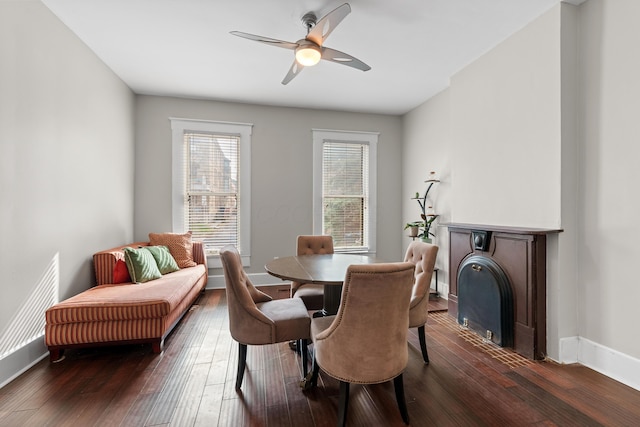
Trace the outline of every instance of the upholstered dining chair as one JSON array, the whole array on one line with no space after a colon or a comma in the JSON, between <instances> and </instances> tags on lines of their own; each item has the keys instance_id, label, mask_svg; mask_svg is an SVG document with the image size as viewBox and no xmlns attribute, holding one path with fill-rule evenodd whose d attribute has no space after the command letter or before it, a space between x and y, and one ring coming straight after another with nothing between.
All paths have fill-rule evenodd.
<instances>
[{"instance_id":1,"label":"upholstered dining chair","mask_svg":"<svg viewBox=\"0 0 640 427\"><path fill-rule=\"evenodd\" d=\"M438 246L420 241L413 241L408 247L405 256L404 261L413 263L415 266L415 280L412 291L409 315L409 328L418 328L418 335L423 359L425 364L429 364L429 360L426 342L426 336L425 327L428 315L428 309L429 293L433 272L438 251Z\"/></svg>"},{"instance_id":2,"label":"upholstered dining chair","mask_svg":"<svg viewBox=\"0 0 640 427\"><path fill-rule=\"evenodd\" d=\"M402 375L408 360L408 349L406 343L409 320L409 308L415 265L408 262L349 265L344 281L340 306L336 316L312 318L311 331L314 348L314 367L308 386L313 388L317 383L319 369L340 381L338 427L346 424L350 383L373 384L393 380L397 402L403 421L408 425L409 419L405 401Z\"/></svg>"},{"instance_id":3,"label":"upholstered dining chair","mask_svg":"<svg viewBox=\"0 0 640 427\"><path fill-rule=\"evenodd\" d=\"M299 235L297 238L297 255L324 254L334 254L334 249L332 236L326 235ZM323 302L324 294L324 286L315 284L294 282L291 283L291 297L301 298L308 310L321 310L324 306Z\"/></svg>"},{"instance_id":4,"label":"upholstered dining chair","mask_svg":"<svg viewBox=\"0 0 640 427\"><path fill-rule=\"evenodd\" d=\"M240 256L236 248L232 245L227 245L221 249L220 254L224 273L229 317L229 327L232 338L239 343L239 350L236 383L236 389L240 389L242 384L246 365L247 345L263 345L296 340L300 343L303 370L303 377L307 375L307 344L310 337L310 318L302 300L294 298L272 300L270 296L254 287L243 268Z\"/></svg>"}]
</instances>

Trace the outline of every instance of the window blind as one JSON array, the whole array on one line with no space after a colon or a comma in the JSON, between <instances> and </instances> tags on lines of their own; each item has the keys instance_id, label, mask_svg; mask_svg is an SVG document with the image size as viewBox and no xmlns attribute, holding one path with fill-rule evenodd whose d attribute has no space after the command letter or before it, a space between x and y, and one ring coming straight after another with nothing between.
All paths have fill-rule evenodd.
<instances>
[{"instance_id":1,"label":"window blind","mask_svg":"<svg viewBox=\"0 0 640 427\"><path fill-rule=\"evenodd\" d=\"M238 160L240 137L236 135L226 135L201 132L185 132L184 137L185 181L186 185L185 198L185 228L192 231L194 238L203 241L208 254L217 254L224 245L232 244L240 250L239 221L239 164Z\"/></svg>"},{"instance_id":2,"label":"window blind","mask_svg":"<svg viewBox=\"0 0 640 427\"><path fill-rule=\"evenodd\" d=\"M344 142L324 141L322 150L323 162L322 184L323 206L323 233L333 236L335 247L345 250L366 248L368 244L368 200L369 148L368 144Z\"/></svg>"}]
</instances>

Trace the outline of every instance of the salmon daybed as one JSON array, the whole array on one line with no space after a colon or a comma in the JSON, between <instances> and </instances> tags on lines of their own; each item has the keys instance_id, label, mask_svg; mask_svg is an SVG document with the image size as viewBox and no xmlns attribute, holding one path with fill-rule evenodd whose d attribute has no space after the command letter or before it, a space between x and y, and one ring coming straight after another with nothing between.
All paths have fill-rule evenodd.
<instances>
[{"instance_id":1,"label":"salmon daybed","mask_svg":"<svg viewBox=\"0 0 640 427\"><path fill-rule=\"evenodd\" d=\"M45 343L49 348L51 362L61 358L64 350L68 348L143 343L151 343L154 354L162 352L164 340L204 289L206 285L208 275L206 258L203 243L194 241L190 244L192 259L189 266L142 283L132 283L125 262L125 248L140 248L149 246L151 242L141 242L125 245L96 253L93 257L97 285L53 306L46 311Z\"/></svg>"}]
</instances>

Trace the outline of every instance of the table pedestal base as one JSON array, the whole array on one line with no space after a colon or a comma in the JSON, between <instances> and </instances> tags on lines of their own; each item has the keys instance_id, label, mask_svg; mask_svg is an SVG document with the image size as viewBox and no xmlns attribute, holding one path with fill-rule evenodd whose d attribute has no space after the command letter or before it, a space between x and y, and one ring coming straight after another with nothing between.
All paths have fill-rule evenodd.
<instances>
[{"instance_id":1,"label":"table pedestal base","mask_svg":"<svg viewBox=\"0 0 640 427\"><path fill-rule=\"evenodd\" d=\"M317 311L313 313L313 318L329 316L337 314L341 298L342 290L342 285L324 285L323 309Z\"/></svg>"}]
</instances>

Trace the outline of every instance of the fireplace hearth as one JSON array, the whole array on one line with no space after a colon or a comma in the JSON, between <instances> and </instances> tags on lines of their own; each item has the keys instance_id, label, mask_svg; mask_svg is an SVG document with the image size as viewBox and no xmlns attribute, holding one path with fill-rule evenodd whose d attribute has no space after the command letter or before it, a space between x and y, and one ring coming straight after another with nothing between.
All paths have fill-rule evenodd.
<instances>
[{"instance_id":1,"label":"fireplace hearth","mask_svg":"<svg viewBox=\"0 0 640 427\"><path fill-rule=\"evenodd\" d=\"M519 354L530 359L543 359L546 355L546 236L562 230L522 228L463 224L448 224L450 240L450 284L448 306L449 315L457 319L458 323L501 346L513 348Z\"/></svg>"}]
</instances>

